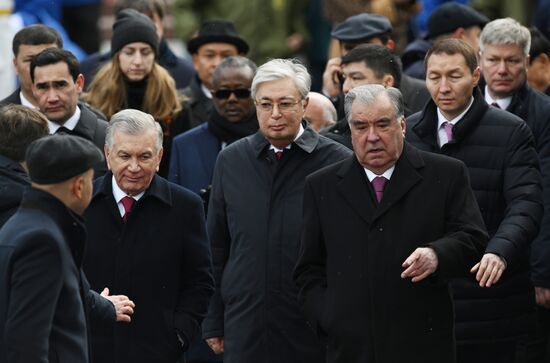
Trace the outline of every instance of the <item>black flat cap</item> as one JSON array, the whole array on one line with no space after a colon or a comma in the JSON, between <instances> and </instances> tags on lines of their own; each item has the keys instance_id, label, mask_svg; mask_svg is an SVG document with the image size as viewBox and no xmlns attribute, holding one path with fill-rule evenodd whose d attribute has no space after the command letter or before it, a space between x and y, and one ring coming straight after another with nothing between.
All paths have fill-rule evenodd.
<instances>
[{"instance_id":1,"label":"black flat cap","mask_svg":"<svg viewBox=\"0 0 550 363\"><path fill-rule=\"evenodd\" d=\"M362 13L350 17L335 27L331 33L331 36L338 40L343 41L353 42L375 37L392 31L392 27L390 22L386 17L376 14Z\"/></svg>"},{"instance_id":2,"label":"black flat cap","mask_svg":"<svg viewBox=\"0 0 550 363\"><path fill-rule=\"evenodd\" d=\"M103 161L103 154L91 141L77 136L69 135L56 135L43 137L31 143L27 149L26 154L26 159L30 180L38 184L53 184L62 182L81 174L92 168Z\"/></svg>"},{"instance_id":3,"label":"black flat cap","mask_svg":"<svg viewBox=\"0 0 550 363\"><path fill-rule=\"evenodd\" d=\"M460 27L465 28L477 25L482 27L489 22L489 19L484 15L478 12L469 6L453 2L447 2L436 8L429 17L427 22L428 34L428 38L434 38L440 35L451 33Z\"/></svg>"},{"instance_id":4,"label":"black flat cap","mask_svg":"<svg viewBox=\"0 0 550 363\"><path fill-rule=\"evenodd\" d=\"M150 18L139 12L133 9L123 9L117 13L117 17L113 27L113 31L111 41L111 53L114 57L114 54L128 44L136 42L141 42L149 44L155 53L158 53L158 45L159 41L155 26Z\"/></svg>"},{"instance_id":5,"label":"black flat cap","mask_svg":"<svg viewBox=\"0 0 550 363\"><path fill-rule=\"evenodd\" d=\"M237 47L239 53L245 54L249 51L249 46L246 41L240 38L233 23L225 20L208 20L203 22L197 35L188 41L187 46L189 53L196 53L199 47L207 43L212 43L217 42L233 44Z\"/></svg>"}]
</instances>

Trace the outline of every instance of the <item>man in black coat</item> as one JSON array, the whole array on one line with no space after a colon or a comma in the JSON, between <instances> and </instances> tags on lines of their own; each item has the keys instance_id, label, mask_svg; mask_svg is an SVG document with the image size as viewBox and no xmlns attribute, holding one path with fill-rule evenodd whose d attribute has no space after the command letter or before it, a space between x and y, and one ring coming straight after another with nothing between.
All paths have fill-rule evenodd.
<instances>
[{"instance_id":1,"label":"man in black coat","mask_svg":"<svg viewBox=\"0 0 550 363\"><path fill-rule=\"evenodd\" d=\"M311 80L306 68L289 60L274 59L259 67L252 83L252 96L255 100L260 129L257 133L234 142L219 153L214 172L207 222L214 260L214 271L217 290L211 302L208 315L203 324L203 336L216 353L224 352L224 363L315 363L324 361L324 346L313 334L297 304L297 290L291 279L292 271L296 261L302 222L302 201L305 178L310 173L350 155L348 149L316 133L303 122Z\"/></svg>"},{"instance_id":2,"label":"man in black coat","mask_svg":"<svg viewBox=\"0 0 550 363\"><path fill-rule=\"evenodd\" d=\"M197 195L156 175L162 155L162 130L152 116L137 110L127 109L112 116L107 133L105 152L110 172L95 181L95 189L91 204L85 214L89 235L84 267L93 288L110 287L113 292L123 292L131 296L137 307L130 326L105 327L100 324L92 324L92 349L95 362L138 363L175 363L197 334L214 288L211 270L211 258L206 231L202 201Z\"/></svg>"},{"instance_id":3,"label":"man in black coat","mask_svg":"<svg viewBox=\"0 0 550 363\"><path fill-rule=\"evenodd\" d=\"M539 234L532 244L531 249L531 278L535 287L536 300L539 307L539 318L547 324L545 331L546 340L550 341L550 288L550 109L550 98L530 87L526 81L529 62L530 36L529 30L511 18L494 20L486 25L480 36L480 66L486 85L484 89L484 97L488 104L493 104L518 116L529 126L533 134L541 168L543 188L544 214ZM545 359L540 357L537 361L550 359L550 351L542 354L548 354ZM545 343L538 347L542 350L546 350ZM528 349L533 352L535 348Z\"/></svg>"},{"instance_id":4,"label":"man in black coat","mask_svg":"<svg viewBox=\"0 0 550 363\"><path fill-rule=\"evenodd\" d=\"M432 97L423 112L414 115L408 119L407 141L421 149L454 157L464 162L469 169L472 187L481 210L490 239L484 255L471 278L454 281L453 288L456 311L456 326L458 362L470 363L491 361L514 362L518 337L525 335L534 312L534 290L529 278L529 246L537 235L543 213L541 176L533 137L526 123L518 117L499 109L487 105L477 86L480 76L475 52L467 43L454 39L448 39L434 44L426 58L427 85Z\"/></svg>"},{"instance_id":5,"label":"man in black coat","mask_svg":"<svg viewBox=\"0 0 550 363\"><path fill-rule=\"evenodd\" d=\"M152 0L117 0L115 6L115 14L124 9L134 9L149 17L154 22L159 41L158 52L156 58L157 63L168 71L176 83L176 88L181 89L187 87L196 74L190 61L176 56L170 48L164 36L164 27L163 23L166 10L164 5L164 1ZM112 52L108 51L103 53L96 53L89 56L81 62L81 68L86 84L85 89L90 84L101 66L112 58Z\"/></svg>"},{"instance_id":6,"label":"man in black coat","mask_svg":"<svg viewBox=\"0 0 550 363\"><path fill-rule=\"evenodd\" d=\"M25 154L27 147L35 140L49 134L46 118L39 112L24 106L18 105L7 105L0 108L0 228L13 215L19 206L23 195L24 189L31 185L26 169Z\"/></svg>"},{"instance_id":7,"label":"man in black coat","mask_svg":"<svg viewBox=\"0 0 550 363\"><path fill-rule=\"evenodd\" d=\"M84 79L79 70L79 64L73 54L65 50L56 48L47 48L32 59L30 67L30 73L32 84L33 94L41 112L48 118L48 123L51 134L60 133L75 135L92 141L100 151L104 148L107 122L99 117L86 106L78 103L78 98L83 89ZM96 166L95 177L105 174L107 164L103 163Z\"/></svg>"},{"instance_id":8,"label":"man in black coat","mask_svg":"<svg viewBox=\"0 0 550 363\"><path fill-rule=\"evenodd\" d=\"M401 362L426 363L451 363L455 361L454 314L448 279L468 274L469 268L478 261L485 246L486 236L481 215L468 181L468 173L463 163L449 158L420 151L404 142L405 124L403 100L399 90L378 85L366 85L352 89L346 97L346 112L352 131L352 139L355 155L309 176L305 187L302 241L294 278L300 290L300 302L317 334L327 340L327 362L357 363L364 362L390 363Z\"/></svg>"},{"instance_id":9,"label":"man in black coat","mask_svg":"<svg viewBox=\"0 0 550 363\"><path fill-rule=\"evenodd\" d=\"M90 290L81 266L86 238L86 230L81 216L92 198L92 167L103 160L101 152L89 141L78 137L56 135L35 140L27 149L26 161L33 187L27 189L19 209L0 231L0 362L47 362L86 363L90 361L88 334L88 314L99 320L112 323L115 319L129 321L134 305L125 296L107 297L108 292L104 291L101 296Z\"/></svg>"}]
</instances>

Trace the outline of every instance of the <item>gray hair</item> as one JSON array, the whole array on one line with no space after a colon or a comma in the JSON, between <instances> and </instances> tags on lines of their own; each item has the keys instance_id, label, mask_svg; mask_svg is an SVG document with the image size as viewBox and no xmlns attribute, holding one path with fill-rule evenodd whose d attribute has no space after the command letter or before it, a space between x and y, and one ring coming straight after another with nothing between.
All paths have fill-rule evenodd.
<instances>
[{"instance_id":1,"label":"gray hair","mask_svg":"<svg viewBox=\"0 0 550 363\"><path fill-rule=\"evenodd\" d=\"M265 82L274 81L287 78L293 80L299 92L302 99L306 98L310 90L311 84L311 78L305 66L295 59L272 59L258 68L252 83L251 90L252 96L255 100L257 90L261 84Z\"/></svg>"},{"instance_id":2,"label":"gray hair","mask_svg":"<svg viewBox=\"0 0 550 363\"><path fill-rule=\"evenodd\" d=\"M112 116L106 131L106 138L105 142L111 151L113 144L113 139L115 131L130 135L139 135L151 130L156 131L157 135L156 150L160 151L162 147L163 137L163 132L159 123L155 121L152 115L146 113L135 109L127 109L120 111Z\"/></svg>"},{"instance_id":3,"label":"gray hair","mask_svg":"<svg viewBox=\"0 0 550 363\"><path fill-rule=\"evenodd\" d=\"M231 56L223 59L216 67L213 74L212 79L212 83L215 83L219 77L222 70L230 68L248 68L251 72L251 77L255 77L254 76L257 69L257 65L251 60L245 57L241 56Z\"/></svg>"},{"instance_id":4,"label":"gray hair","mask_svg":"<svg viewBox=\"0 0 550 363\"><path fill-rule=\"evenodd\" d=\"M387 88L378 84L369 84L367 85L359 86L352 89L346 94L344 107L347 121L351 124L351 111L353 103L356 99L361 102L369 106L375 104L377 97L381 94L386 94L389 98L393 106L396 117L398 120L404 116L404 108L403 97L401 93L398 89L391 87Z\"/></svg>"},{"instance_id":5,"label":"gray hair","mask_svg":"<svg viewBox=\"0 0 550 363\"><path fill-rule=\"evenodd\" d=\"M485 45L517 45L523 49L524 55L528 56L531 43L531 37L528 29L512 18L502 18L489 22L483 29L480 35L480 53L483 53Z\"/></svg>"}]
</instances>

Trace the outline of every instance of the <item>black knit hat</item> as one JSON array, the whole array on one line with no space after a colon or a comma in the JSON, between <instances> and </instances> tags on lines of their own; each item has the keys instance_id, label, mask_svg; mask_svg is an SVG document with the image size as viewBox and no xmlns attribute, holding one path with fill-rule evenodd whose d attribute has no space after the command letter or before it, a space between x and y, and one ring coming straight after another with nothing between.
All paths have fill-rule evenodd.
<instances>
[{"instance_id":1,"label":"black knit hat","mask_svg":"<svg viewBox=\"0 0 550 363\"><path fill-rule=\"evenodd\" d=\"M467 28L477 25L483 28L490 20L484 15L478 12L469 6L453 2L447 2L437 7L429 17L427 23L428 33L428 37L432 39L440 35L451 33L460 28Z\"/></svg>"},{"instance_id":2,"label":"black knit hat","mask_svg":"<svg viewBox=\"0 0 550 363\"><path fill-rule=\"evenodd\" d=\"M135 42L142 42L150 45L156 54L158 51L158 44L159 42L155 27L152 21L145 15L133 9L125 9L118 12L116 21L113 26L113 32L111 42L111 54L113 55L126 45Z\"/></svg>"},{"instance_id":3,"label":"black knit hat","mask_svg":"<svg viewBox=\"0 0 550 363\"><path fill-rule=\"evenodd\" d=\"M240 38L233 23L225 20L207 20L202 23L197 35L197 36L188 41L187 46L189 53L193 54L197 52L199 47L203 45L203 44L216 42L232 44L236 46L240 54L245 54L249 51L249 46L246 41Z\"/></svg>"},{"instance_id":4,"label":"black knit hat","mask_svg":"<svg viewBox=\"0 0 550 363\"><path fill-rule=\"evenodd\" d=\"M81 137L70 135L55 134L41 138L31 143L27 149L26 154L26 161L31 181L40 184L54 184L59 183L81 174L103 162L103 153L90 141Z\"/></svg>"}]
</instances>

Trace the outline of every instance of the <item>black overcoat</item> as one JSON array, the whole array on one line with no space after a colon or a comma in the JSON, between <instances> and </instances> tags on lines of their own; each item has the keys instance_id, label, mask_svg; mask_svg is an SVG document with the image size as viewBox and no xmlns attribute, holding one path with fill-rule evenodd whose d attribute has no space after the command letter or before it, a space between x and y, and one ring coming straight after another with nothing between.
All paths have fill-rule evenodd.
<instances>
[{"instance_id":1,"label":"black overcoat","mask_svg":"<svg viewBox=\"0 0 550 363\"><path fill-rule=\"evenodd\" d=\"M131 324L117 324L114 329L92 323L92 343L94 361L100 363L114 362L118 363L175 362L194 338L208 307L208 302L213 291L213 280L211 272L211 257L207 238L202 201L197 195L156 175L143 196L136 204L126 223L122 220L112 192L112 172L94 181L94 195L85 215L89 238L84 267L93 288L100 289L106 286L110 288L111 294L124 294L131 298L136 305ZM183 339L183 346L178 339Z\"/></svg>"},{"instance_id":2,"label":"black overcoat","mask_svg":"<svg viewBox=\"0 0 550 363\"><path fill-rule=\"evenodd\" d=\"M308 325L297 303L297 289L291 278L293 269L297 258L302 220L302 202L305 177L312 172L348 156L352 153L344 147L323 137L306 127L304 133L285 150L280 160L276 161L268 142L260 132L231 144L220 153L215 168L207 221L214 259L214 269L217 289L211 304L208 316L203 323L203 337L225 337L224 363L310 363L324 362L323 348Z\"/></svg>"},{"instance_id":3,"label":"black overcoat","mask_svg":"<svg viewBox=\"0 0 550 363\"><path fill-rule=\"evenodd\" d=\"M487 237L476 201L468 182L467 171L463 163L449 158L420 151L406 144L404 151L396 163L393 174L386 187L380 204L376 203L374 193L363 168L354 156L311 175L306 182L304 197L304 214L301 249L294 277L300 289L300 300L310 321L320 336L327 336L327 362L350 363L374 362L379 363L411 362L416 363L447 363L455 361L454 352L453 306L447 278L468 274L469 269L481 256ZM403 270L402 263L416 248L424 246L434 248L439 264L435 274L417 284L400 277Z\"/></svg>"}]
</instances>

